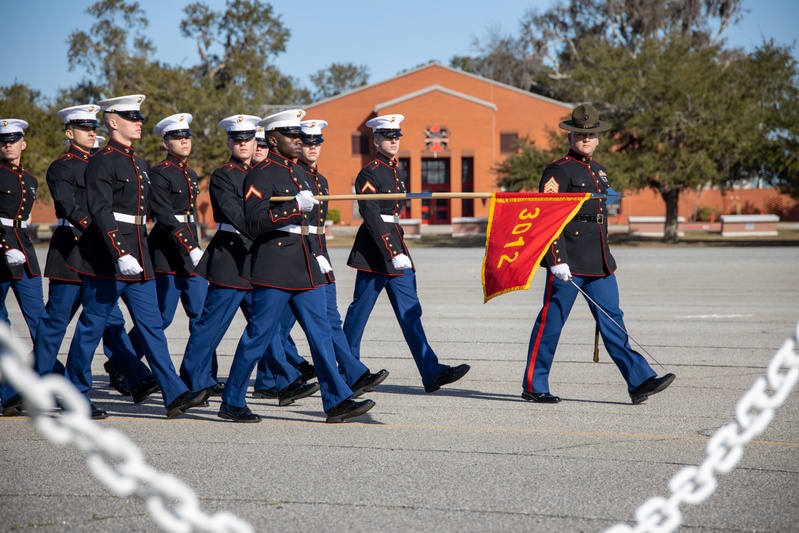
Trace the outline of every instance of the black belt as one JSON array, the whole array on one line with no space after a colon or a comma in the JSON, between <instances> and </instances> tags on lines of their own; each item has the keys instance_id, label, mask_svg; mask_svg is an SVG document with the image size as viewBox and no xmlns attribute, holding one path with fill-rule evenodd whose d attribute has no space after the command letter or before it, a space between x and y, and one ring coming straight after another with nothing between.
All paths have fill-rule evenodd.
<instances>
[{"instance_id":1,"label":"black belt","mask_svg":"<svg viewBox=\"0 0 799 533\"><path fill-rule=\"evenodd\" d=\"M586 222L595 222L599 224L604 224L605 220L605 215L600 214L596 215L577 215L574 219L579 221Z\"/></svg>"}]
</instances>

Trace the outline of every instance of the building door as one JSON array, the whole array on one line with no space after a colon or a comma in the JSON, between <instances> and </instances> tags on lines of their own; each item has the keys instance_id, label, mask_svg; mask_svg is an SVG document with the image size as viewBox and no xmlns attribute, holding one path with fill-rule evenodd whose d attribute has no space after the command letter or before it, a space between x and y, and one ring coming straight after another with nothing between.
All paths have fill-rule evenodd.
<instances>
[{"instance_id":1,"label":"building door","mask_svg":"<svg viewBox=\"0 0 799 533\"><path fill-rule=\"evenodd\" d=\"M422 160L421 177L423 192L450 192L450 158L426 158ZM450 200L446 199L424 199L422 202L422 224L449 224L451 220Z\"/></svg>"}]
</instances>

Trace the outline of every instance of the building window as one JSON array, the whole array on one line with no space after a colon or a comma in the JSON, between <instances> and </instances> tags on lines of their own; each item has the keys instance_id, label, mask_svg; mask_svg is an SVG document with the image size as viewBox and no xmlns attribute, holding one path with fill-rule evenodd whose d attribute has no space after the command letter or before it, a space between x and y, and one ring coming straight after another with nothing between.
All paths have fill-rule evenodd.
<instances>
[{"instance_id":1,"label":"building window","mask_svg":"<svg viewBox=\"0 0 799 533\"><path fill-rule=\"evenodd\" d=\"M463 157L462 159L461 188L462 192L474 192L474 162L473 157ZM474 199L461 199L461 209L463 217L474 217Z\"/></svg>"},{"instance_id":2,"label":"building window","mask_svg":"<svg viewBox=\"0 0 799 533\"><path fill-rule=\"evenodd\" d=\"M518 149L518 132L510 132L506 133L500 133L500 153L507 154L516 153Z\"/></svg>"},{"instance_id":3,"label":"building window","mask_svg":"<svg viewBox=\"0 0 799 533\"><path fill-rule=\"evenodd\" d=\"M359 155L370 154L370 139L369 135L354 134L351 138L352 152L353 155Z\"/></svg>"}]
</instances>

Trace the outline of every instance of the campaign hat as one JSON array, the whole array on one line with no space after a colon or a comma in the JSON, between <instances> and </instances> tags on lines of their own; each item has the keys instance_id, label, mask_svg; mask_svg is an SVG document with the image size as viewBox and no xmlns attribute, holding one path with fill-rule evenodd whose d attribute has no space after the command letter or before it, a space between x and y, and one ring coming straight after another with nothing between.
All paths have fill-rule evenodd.
<instances>
[{"instance_id":1,"label":"campaign hat","mask_svg":"<svg viewBox=\"0 0 799 533\"><path fill-rule=\"evenodd\" d=\"M593 105L587 104L580 104L572 111L571 119L561 122L558 126L562 129L570 131L588 133L606 131L612 127L609 123L600 121L598 111Z\"/></svg>"}]
</instances>

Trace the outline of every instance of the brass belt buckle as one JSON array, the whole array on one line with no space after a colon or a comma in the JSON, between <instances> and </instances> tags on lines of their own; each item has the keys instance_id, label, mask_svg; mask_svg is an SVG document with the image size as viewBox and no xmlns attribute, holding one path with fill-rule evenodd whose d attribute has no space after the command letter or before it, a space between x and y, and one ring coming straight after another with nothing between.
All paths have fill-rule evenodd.
<instances>
[{"instance_id":1,"label":"brass belt buckle","mask_svg":"<svg viewBox=\"0 0 799 533\"><path fill-rule=\"evenodd\" d=\"M605 220L605 215L601 214L597 214L599 215L596 215L596 222L599 224L604 224Z\"/></svg>"},{"instance_id":2,"label":"brass belt buckle","mask_svg":"<svg viewBox=\"0 0 799 533\"><path fill-rule=\"evenodd\" d=\"M304 235L309 235L309 227L307 226L301 226L301 234Z\"/></svg>"}]
</instances>

